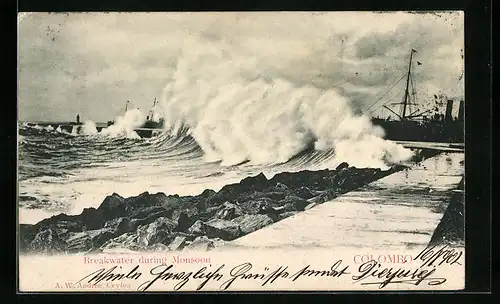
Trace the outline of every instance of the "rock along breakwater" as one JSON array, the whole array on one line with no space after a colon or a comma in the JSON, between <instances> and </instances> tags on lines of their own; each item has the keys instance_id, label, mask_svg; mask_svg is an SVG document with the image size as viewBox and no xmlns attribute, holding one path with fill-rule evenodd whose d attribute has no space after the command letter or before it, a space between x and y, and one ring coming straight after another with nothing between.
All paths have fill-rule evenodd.
<instances>
[{"instance_id":1,"label":"rock along breakwater","mask_svg":"<svg viewBox=\"0 0 500 304\"><path fill-rule=\"evenodd\" d=\"M231 241L302 211L331 200L338 196L363 186L388 175L406 169L404 165L396 165L387 170L353 167L343 162L334 170L327 169L318 171L282 172L269 179L262 173L242 180L238 183L226 185L220 191L206 190L195 196L168 195L161 193L152 194L145 192L137 196L125 198L115 193L106 197L98 208L86 208L80 215L68 215L63 213L43 220L35 224L21 224L19 230L19 245L21 253L79 253L125 251L176 251L185 249L192 250L209 250L222 244L226 241Z\"/></svg>"}]
</instances>

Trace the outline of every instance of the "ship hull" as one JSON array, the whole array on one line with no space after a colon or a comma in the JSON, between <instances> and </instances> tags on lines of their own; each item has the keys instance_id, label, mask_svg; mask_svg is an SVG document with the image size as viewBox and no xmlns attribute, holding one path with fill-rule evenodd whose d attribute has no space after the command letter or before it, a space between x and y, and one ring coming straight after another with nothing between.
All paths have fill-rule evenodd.
<instances>
[{"instance_id":1,"label":"ship hull","mask_svg":"<svg viewBox=\"0 0 500 304\"><path fill-rule=\"evenodd\" d=\"M138 128L133 130L142 138L149 138L157 136L163 133L163 129L155 128Z\"/></svg>"},{"instance_id":2,"label":"ship hull","mask_svg":"<svg viewBox=\"0 0 500 304\"><path fill-rule=\"evenodd\" d=\"M382 127L385 133L385 138L390 140L397 141L433 142L464 143L464 133L463 122L459 121L447 121L449 122L431 121L422 123L415 121L390 121L379 119L373 119L372 121L374 125Z\"/></svg>"}]
</instances>

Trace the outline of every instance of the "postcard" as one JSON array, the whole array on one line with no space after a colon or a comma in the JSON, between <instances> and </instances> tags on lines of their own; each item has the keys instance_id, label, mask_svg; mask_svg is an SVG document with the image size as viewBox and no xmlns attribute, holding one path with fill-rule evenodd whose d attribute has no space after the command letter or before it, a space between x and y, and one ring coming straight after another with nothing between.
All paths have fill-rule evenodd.
<instances>
[{"instance_id":1,"label":"postcard","mask_svg":"<svg viewBox=\"0 0 500 304\"><path fill-rule=\"evenodd\" d=\"M18 292L113 292L344 291L462 290L465 285L464 197L464 13L460 11L392 12L150 12L18 13Z\"/></svg>"}]
</instances>

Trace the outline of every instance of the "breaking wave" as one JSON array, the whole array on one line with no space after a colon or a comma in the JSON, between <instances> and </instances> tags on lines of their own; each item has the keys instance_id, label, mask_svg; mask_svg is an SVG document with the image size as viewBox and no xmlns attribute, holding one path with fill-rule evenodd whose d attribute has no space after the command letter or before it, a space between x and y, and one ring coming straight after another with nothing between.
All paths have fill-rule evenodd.
<instances>
[{"instance_id":1,"label":"breaking wave","mask_svg":"<svg viewBox=\"0 0 500 304\"><path fill-rule=\"evenodd\" d=\"M283 77L271 78L263 74L259 64L246 57L241 59L224 43L211 44L202 40L197 52L188 52L179 58L175 73L164 89L161 101L167 132L174 132L181 127L190 129L191 135L203 151L207 161L217 161L228 166L247 162L264 165L289 162L305 151L309 151L310 156L304 156L303 161L309 157L333 158L361 167L374 167L385 168L389 165L407 160L412 156L412 152L394 143L383 139L384 133L382 129L373 125L368 116L355 114L351 106L351 101L337 93L336 89L324 90L308 85L298 85Z\"/></svg>"},{"instance_id":2,"label":"breaking wave","mask_svg":"<svg viewBox=\"0 0 500 304\"><path fill-rule=\"evenodd\" d=\"M310 87L296 88L281 80L269 83L259 79L244 86L240 84L230 84L231 88L216 90L211 96L196 103L190 103L180 96L164 100L166 127L163 134L149 139L141 139L134 130L145 122L144 115L137 109L129 111L115 120L115 124L98 131L94 121L85 121L78 135L74 126L72 134L58 127L20 126L20 138L24 149L35 154L35 158L46 159L49 152L51 158L65 155L66 144L71 143L71 150L81 145L92 149L80 156L90 162L98 162L100 158L114 158L127 155L127 160L159 158L172 159L177 158L186 160L195 159L208 163L217 163L222 166L229 167L242 164L256 166L273 167L283 165L294 168L324 169L345 162L357 167L368 167L385 169L390 165L408 160L412 155L411 151L397 144L383 139L383 132L371 124L368 117L355 115L349 106L348 100L331 91L321 91ZM46 135L43 142L28 142L24 138L34 132ZM272 103L276 100L289 100L287 103ZM173 86L168 86L167 91L173 92ZM228 102L239 99L240 103ZM226 92L232 92L229 99ZM70 142L67 137L74 138Z\"/></svg>"}]
</instances>

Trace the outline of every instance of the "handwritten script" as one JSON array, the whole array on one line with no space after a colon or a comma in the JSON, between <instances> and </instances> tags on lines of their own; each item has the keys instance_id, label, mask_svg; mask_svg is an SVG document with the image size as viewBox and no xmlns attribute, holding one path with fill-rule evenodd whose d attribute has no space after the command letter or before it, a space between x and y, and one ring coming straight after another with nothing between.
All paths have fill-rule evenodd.
<instances>
[{"instance_id":1,"label":"handwritten script","mask_svg":"<svg viewBox=\"0 0 500 304\"><path fill-rule=\"evenodd\" d=\"M325 269L316 268L312 265L307 265L293 269L286 265L281 265L274 267L256 267L250 262L246 262L233 266L224 264L213 266L204 266L194 271L183 271L181 266L169 264L156 265L149 269L141 270L141 265L137 265L125 271L122 266L115 266L108 268L101 268L93 271L76 282L94 285L105 282L114 281L121 281L136 282L138 291L146 291L158 284L164 284L171 283L174 291L182 290L191 281L196 281L196 290L202 290L210 284L214 284L218 290L228 290L236 285L238 281L256 281L262 286L270 285L279 280L287 280L293 283L312 278L322 277L326 279L335 280L341 278L351 280L354 284L369 285L382 289L391 284L409 284L417 286L425 283L429 286L442 285L448 280L444 277L436 275L436 270L444 265L463 265L459 262L464 252L445 245L439 248L435 246L425 248L412 259L412 265L401 265L389 267L378 261L370 260L354 267L341 260L333 261L330 267Z\"/></svg>"}]
</instances>

